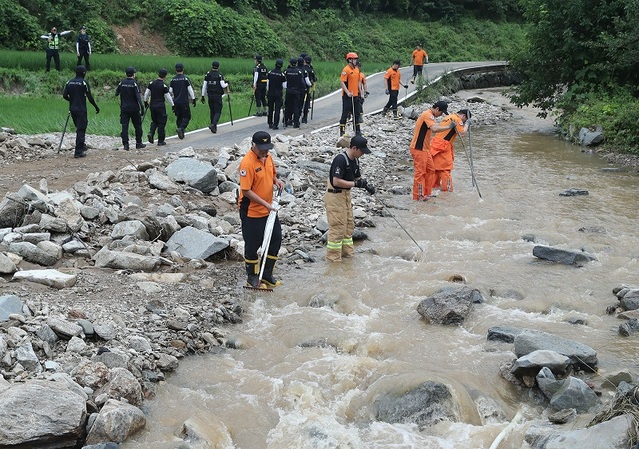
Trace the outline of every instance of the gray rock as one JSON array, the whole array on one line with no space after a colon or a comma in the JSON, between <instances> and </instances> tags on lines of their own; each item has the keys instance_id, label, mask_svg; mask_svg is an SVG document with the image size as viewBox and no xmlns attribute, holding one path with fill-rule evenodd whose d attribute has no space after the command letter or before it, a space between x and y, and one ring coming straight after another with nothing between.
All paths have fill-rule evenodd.
<instances>
[{"instance_id":1,"label":"gray rock","mask_svg":"<svg viewBox=\"0 0 639 449\"><path fill-rule=\"evenodd\" d=\"M639 330L639 319L635 318L628 320L624 323L619 326L618 331L620 335L627 337Z\"/></svg>"},{"instance_id":2,"label":"gray rock","mask_svg":"<svg viewBox=\"0 0 639 449\"><path fill-rule=\"evenodd\" d=\"M217 186L217 172L210 162L202 161L191 158L180 158L166 166L166 172L169 177L176 181L184 183L205 193L213 191Z\"/></svg>"},{"instance_id":3,"label":"gray rock","mask_svg":"<svg viewBox=\"0 0 639 449\"><path fill-rule=\"evenodd\" d=\"M587 412L594 407L600 404L600 399L592 389L584 382L580 379L571 376L562 382L561 386L555 393L550 400L550 405L553 409L557 410L573 408L580 412Z\"/></svg>"},{"instance_id":4,"label":"gray rock","mask_svg":"<svg viewBox=\"0 0 639 449\"><path fill-rule=\"evenodd\" d=\"M596 146L602 143L605 139L604 135L601 129L596 130L592 131L587 128L581 128L579 132L578 138L581 145L590 147L591 146Z\"/></svg>"},{"instance_id":5,"label":"gray rock","mask_svg":"<svg viewBox=\"0 0 639 449\"><path fill-rule=\"evenodd\" d=\"M30 341L25 341L16 348L15 355L17 362L21 364L26 370L37 373L42 371L42 368L39 362L38 356L34 353L33 347Z\"/></svg>"},{"instance_id":6,"label":"gray rock","mask_svg":"<svg viewBox=\"0 0 639 449\"><path fill-rule=\"evenodd\" d=\"M167 249L169 252L176 251L180 256L191 259L205 259L219 252L224 250L229 246L229 242L225 239L216 237L211 234L189 226L174 233L167 243Z\"/></svg>"},{"instance_id":7,"label":"gray rock","mask_svg":"<svg viewBox=\"0 0 639 449\"><path fill-rule=\"evenodd\" d=\"M54 345L59 339L57 335L49 325L44 324L36 329L36 334L42 341L46 342L50 345Z\"/></svg>"},{"instance_id":8,"label":"gray rock","mask_svg":"<svg viewBox=\"0 0 639 449\"><path fill-rule=\"evenodd\" d=\"M63 233L67 231L67 223L64 219L52 216L48 214L42 214L39 225L42 229L58 233Z\"/></svg>"},{"instance_id":9,"label":"gray rock","mask_svg":"<svg viewBox=\"0 0 639 449\"><path fill-rule=\"evenodd\" d=\"M380 421L391 423L416 424L422 427L438 423L443 420L457 421L457 407L450 391L446 385L436 382L428 381L411 390L400 394L390 393L382 395L375 400L374 404L376 419Z\"/></svg>"},{"instance_id":10,"label":"gray rock","mask_svg":"<svg viewBox=\"0 0 639 449\"><path fill-rule=\"evenodd\" d=\"M35 263L44 266L50 266L55 264L58 260L56 256L50 254L43 249L31 243L25 242L17 242L9 244L9 251L19 255L29 262Z\"/></svg>"},{"instance_id":11,"label":"gray rock","mask_svg":"<svg viewBox=\"0 0 639 449\"><path fill-rule=\"evenodd\" d=\"M125 399L129 403L133 405L138 406L142 404L143 396L140 384L133 374L125 368L112 368L109 381L97 391L97 394L107 394L110 398L119 399L117 400Z\"/></svg>"},{"instance_id":12,"label":"gray rock","mask_svg":"<svg viewBox=\"0 0 639 449\"><path fill-rule=\"evenodd\" d=\"M73 322L68 321L56 318L48 318L47 324L61 339L69 340L73 337L79 337L82 333L82 327Z\"/></svg>"},{"instance_id":13,"label":"gray rock","mask_svg":"<svg viewBox=\"0 0 639 449\"><path fill-rule=\"evenodd\" d=\"M19 314L23 315L23 303L17 296L13 295L4 295L0 297L0 321L8 321L10 314Z\"/></svg>"},{"instance_id":14,"label":"gray rock","mask_svg":"<svg viewBox=\"0 0 639 449\"><path fill-rule=\"evenodd\" d=\"M572 188L564 190L558 194L560 195L558 196L582 196L589 195L588 191L584 189L579 189Z\"/></svg>"},{"instance_id":15,"label":"gray rock","mask_svg":"<svg viewBox=\"0 0 639 449\"><path fill-rule=\"evenodd\" d=\"M127 236L142 240L149 240L149 236L147 232L146 228L142 222L138 220L132 220L128 221L124 221L116 224L113 228L111 234L111 238L116 239L120 239Z\"/></svg>"},{"instance_id":16,"label":"gray rock","mask_svg":"<svg viewBox=\"0 0 639 449\"><path fill-rule=\"evenodd\" d=\"M551 370L553 374L560 376L566 375L571 364L570 358L566 356L550 350L537 350L520 357L516 360L511 369L511 373L517 377L529 376L534 377L544 366Z\"/></svg>"},{"instance_id":17,"label":"gray rock","mask_svg":"<svg viewBox=\"0 0 639 449\"><path fill-rule=\"evenodd\" d=\"M148 179L150 185L155 188L159 190L165 191L169 193L175 193L181 191L181 187L177 184L169 177L160 172L156 169L151 169L146 172Z\"/></svg>"},{"instance_id":18,"label":"gray rock","mask_svg":"<svg viewBox=\"0 0 639 449\"><path fill-rule=\"evenodd\" d=\"M555 376L551 370L547 367L543 367L536 376L536 381L539 388L546 397L550 400L556 392L560 389L563 384L563 381L557 380Z\"/></svg>"},{"instance_id":19,"label":"gray rock","mask_svg":"<svg viewBox=\"0 0 639 449\"><path fill-rule=\"evenodd\" d=\"M124 269L148 271L152 271L156 269L160 266L161 262L160 257L139 255L135 253L120 251L111 251L104 246L100 251L93 256L93 259L96 267L105 268Z\"/></svg>"},{"instance_id":20,"label":"gray rock","mask_svg":"<svg viewBox=\"0 0 639 449\"><path fill-rule=\"evenodd\" d=\"M68 343L67 342L66 352L73 353L78 353L78 354L85 350L87 346L86 342L81 338L75 336L70 339Z\"/></svg>"},{"instance_id":21,"label":"gray rock","mask_svg":"<svg viewBox=\"0 0 639 449\"><path fill-rule=\"evenodd\" d=\"M15 272L12 279L19 280L24 280L48 286L59 289L73 287L77 281L77 275L66 274L53 269L44 269L42 270L28 270Z\"/></svg>"},{"instance_id":22,"label":"gray rock","mask_svg":"<svg viewBox=\"0 0 639 449\"><path fill-rule=\"evenodd\" d=\"M14 273L17 269L17 268L14 262L4 253L0 252L0 274L10 274Z\"/></svg>"},{"instance_id":23,"label":"gray rock","mask_svg":"<svg viewBox=\"0 0 639 449\"><path fill-rule=\"evenodd\" d=\"M497 326L488 329L487 336L487 341L498 341L506 343L513 343L516 336L524 330L520 328L509 327L505 326Z\"/></svg>"},{"instance_id":24,"label":"gray rock","mask_svg":"<svg viewBox=\"0 0 639 449\"><path fill-rule=\"evenodd\" d=\"M14 384L0 395L0 447L30 447L34 448L63 447L74 447L83 432L86 419L86 410L85 399L77 394L62 383L36 380L25 383L18 383Z\"/></svg>"},{"instance_id":25,"label":"gray rock","mask_svg":"<svg viewBox=\"0 0 639 449\"><path fill-rule=\"evenodd\" d=\"M102 339L107 341L112 340L116 337L117 332L114 326L110 324L106 323L104 324L94 324L94 330L96 335Z\"/></svg>"},{"instance_id":26,"label":"gray rock","mask_svg":"<svg viewBox=\"0 0 639 449\"><path fill-rule=\"evenodd\" d=\"M138 408L132 405L112 399L110 399L105 404L89 429L85 444L89 445L101 443L109 441L119 443L123 442L130 436L142 428L146 425L146 420L143 412Z\"/></svg>"},{"instance_id":27,"label":"gray rock","mask_svg":"<svg viewBox=\"0 0 639 449\"><path fill-rule=\"evenodd\" d=\"M583 252L565 250L541 245L538 245L533 248L533 256L543 259L568 265L582 266L583 264L597 259L595 257Z\"/></svg>"},{"instance_id":28,"label":"gray rock","mask_svg":"<svg viewBox=\"0 0 639 449\"><path fill-rule=\"evenodd\" d=\"M515 353L517 357L521 357L534 351L544 349L550 350L566 356L570 358L574 368L590 372L595 372L598 365L598 361L596 351L588 346L578 342L540 331L531 330L527 330L522 332L515 337L514 344Z\"/></svg>"},{"instance_id":29,"label":"gray rock","mask_svg":"<svg viewBox=\"0 0 639 449\"><path fill-rule=\"evenodd\" d=\"M128 343L130 348L138 352L143 353L150 353L152 350L151 345L147 339L141 336L134 335L129 338Z\"/></svg>"},{"instance_id":30,"label":"gray rock","mask_svg":"<svg viewBox=\"0 0 639 449\"><path fill-rule=\"evenodd\" d=\"M481 296L478 290L467 288L469 287L463 287L452 289L446 289L436 293L420 302L416 311L430 323L437 324L451 324L456 325L462 323L468 314L473 303L476 299L477 295Z\"/></svg>"}]
</instances>

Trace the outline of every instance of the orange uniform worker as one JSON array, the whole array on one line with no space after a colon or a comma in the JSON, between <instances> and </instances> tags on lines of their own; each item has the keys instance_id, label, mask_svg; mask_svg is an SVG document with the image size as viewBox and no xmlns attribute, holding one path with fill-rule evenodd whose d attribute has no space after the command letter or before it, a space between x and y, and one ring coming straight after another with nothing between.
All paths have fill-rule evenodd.
<instances>
[{"instance_id":1,"label":"orange uniform worker","mask_svg":"<svg viewBox=\"0 0 639 449\"><path fill-rule=\"evenodd\" d=\"M390 96L387 103L384 107L382 113L386 114L390 108L393 112L394 117L397 117L397 104L400 86L402 86L401 81L401 72L399 71L400 61L396 59L394 60L392 65L386 72L384 76L385 84L385 93ZM407 85L403 87L408 87Z\"/></svg>"},{"instance_id":2,"label":"orange uniform worker","mask_svg":"<svg viewBox=\"0 0 639 449\"><path fill-rule=\"evenodd\" d=\"M458 134L463 137L467 131L471 114L468 109L462 109L456 113L446 116L440 123L444 130L436 132L431 142L430 146L435 172L433 187L439 187L443 191L453 191L451 172L453 168L454 156L454 148L453 144L455 139Z\"/></svg>"},{"instance_id":3,"label":"orange uniform worker","mask_svg":"<svg viewBox=\"0 0 639 449\"><path fill-rule=\"evenodd\" d=\"M415 79L418 76L422 76L424 62L428 63L428 55L425 50L423 50L421 43L418 43L416 49L412 53L411 59L411 63L413 66L413 75L411 81L414 85Z\"/></svg>"},{"instance_id":4,"label":"orange uniform worker","mask_svg":"<svg viewBox=\"0 0 639 449\"><path fill-rule=\"evenodd\" d=\"M253 134L251 147L240 163L239 169L240 181L240 194L238 199L242 233L245 243L244 255L247 277L247 286L260 288L258 249L262 243L267 220L272 207L274 185L280 189L284 188L284 182L278 179L273 159L269 152L273 147L270 134L263 131L259 131ZM264 272L261 281L270 287L281 285L273 276L273 270L282 241L281 226L278 218L276 218L270 243L268 248L263 248L267 253Z\"/></svg>"},{"instance_id":5,"label":"orange uniform worker","mask_svg":"<svg viewBox=\"0 0 639 449\"><path fill-rule=\"evenodd\" d=\"M416 122L414 133L410 146L410 152L414 162L413 199L419 201L428 199L431 195L434 182L435 170L432 156L430 150L430 144L432 137L432 133L449 129L439 124L435 124L435 118L447 113L447 103L443 101L438 101L420 115Z\"/></svg>"},{"instance_id":6,"label":"orange uniform worker","mask_svg":"<svg viewBox=\"0 0 639 449\"><path fill-rule=\"evenodd\" d=\"M353 114L355 127L355 135L361 135L360 120L361 102L357 100L360 92L360 72L357 63L359 58L357 54L353 52L349 52L346 56L347 64L342 71L340 77L340 84L342 91L342 114L340 120L340 136L344 135L349 114Z\"/></svg>"}]
</instances>

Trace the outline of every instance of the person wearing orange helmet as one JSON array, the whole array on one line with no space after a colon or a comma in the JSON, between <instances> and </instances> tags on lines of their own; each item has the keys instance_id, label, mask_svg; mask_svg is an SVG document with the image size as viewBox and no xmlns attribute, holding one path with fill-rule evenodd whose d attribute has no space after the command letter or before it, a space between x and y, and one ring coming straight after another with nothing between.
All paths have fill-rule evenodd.
<instances>
[{"instance_id":1,"label":"person wearing orange helmet","mask_svg":"<svg viewBox=\"0 0 639 449\"><path fill-rule=\"evenodd\" d=\"M356 136L361 134L360 126L361 120L360 114L361 104L358 98L359 97L361 80L360 79L360 72L357 63L359 59L357 53L351 52L346 54L347 64L342 71L340 77L340 84L342 91L342 114L340 120L340 137L346 133L346 124L349 114L353 114L354 126Z\"/></svg>"}]
</instances>

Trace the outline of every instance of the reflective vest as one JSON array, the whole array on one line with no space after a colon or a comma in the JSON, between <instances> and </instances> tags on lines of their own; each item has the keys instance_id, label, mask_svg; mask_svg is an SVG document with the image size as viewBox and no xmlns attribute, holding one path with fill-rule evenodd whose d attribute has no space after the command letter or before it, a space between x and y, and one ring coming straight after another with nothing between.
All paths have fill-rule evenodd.
<instances>
[{"instance_id":1,"label":"reflective vest","mask_svg":"<svg viewBox=\"0 0 639 449\"><path fill-rule=\"evenodd\" d=\"M53 49L58 49L59 47L59 36L57 33L54 35L52 35L52 39L48 41L48 48Z\"/></svg>"}]
</instances>

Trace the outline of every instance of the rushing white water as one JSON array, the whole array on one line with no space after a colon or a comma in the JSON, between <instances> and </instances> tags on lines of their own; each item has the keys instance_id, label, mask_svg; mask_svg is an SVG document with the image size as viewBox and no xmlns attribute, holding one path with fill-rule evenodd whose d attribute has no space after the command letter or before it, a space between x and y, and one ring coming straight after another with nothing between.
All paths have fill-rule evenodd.
<instances>
[{"instance_id":1,"label":"rushing white water","mask_svg":"<svg viewBox=\"0 0 639 449\"><path fill-rule=\"evenodd\" d=\"M527 425L544 411L499 375L499 365L514 359L512 344L486 342L487 329L500 325L538 329L588 344L598 352L600 373L591 377L596 384L602 374L621 368L636 368L637 350L634 338L620 338L616 330L621 321L605 313L606 306L617 303L611 289L619 284L639 284L639 239L636 225L639 212L639 177L631 173L605 171L605 162L547 134L532 132L516 121L507 125L473 130L472 139L475 171L483 200L471 186L469 168L462 146L457 146L454 193L444 193L427 203L416 204L407 197L393 198L392 217L377 218L378 227L366 230L370 239L358 245L355 260L330 267L317 252L317 263L279 273L285 283L272 294L246 295L244 323L226 329L240 348L181 360L179 371L158 389L158 396L147 404L148 428L123 444L123 448L207 447L192 441L188 445L176 436L183 422L190 419L217 448L267 449L434 449L486 449L520 409L526 417L498 447L516 449L527 447L522 438ZM441 381L452 387L460 407L460 423L443 422L423 429L407 424L392 424L376 421L372 404L379 395L413 387L427 380ZM462 276L468 286L479 289L488 301L475 305L463 326L427 325L415 310L420 300L450 284L452 275ZM584 249L598 258L580 268L543 262L531 256L534 244L521 238L532 234L538 243L574 250ZM567 188L588 189L588 196L562 197L558 193ZM495 410L493 417L480 416L478 405L492 404ZM567 324L568 318L583 318L587 325ZM524 299L512 299L507 290L519 292ZM603 232L579 232L580 228L596 228ZM420 252L407 231L425 251Z\"/></svg>"}]
</instances>

